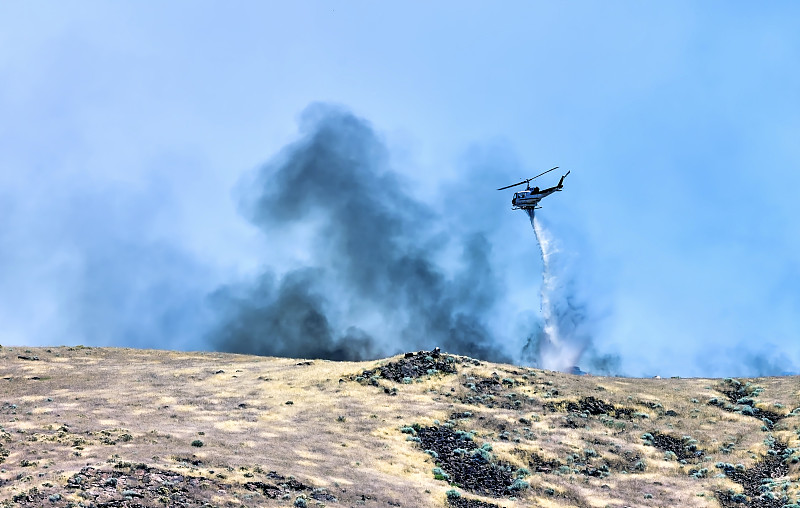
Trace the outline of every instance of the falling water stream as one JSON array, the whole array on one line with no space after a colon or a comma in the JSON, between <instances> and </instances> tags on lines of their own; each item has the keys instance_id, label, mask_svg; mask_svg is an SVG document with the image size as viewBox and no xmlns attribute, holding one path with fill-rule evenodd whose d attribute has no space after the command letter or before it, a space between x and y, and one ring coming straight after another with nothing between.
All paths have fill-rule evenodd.
<instances>
[{"instance_id":1,"label":"falling water stream","mask_svg":"<svg viewBox=\"0 0 800 508\"><path fill-rule=\"evenodd\" d=\"M532 345L537 362L540 367L553 370L566 371L576 365L584 349L584 345L579 342L575 343L562 335L560 324L561 320L569 313L569 306L566 302L562 302L561 287L557 271L553 265L558 251L556 243L550 233L535 216L534 210L527 209L528 214L540 249L542 262L542 281L540 294L543 325L540 332Z\"/></svg>"}]
</instances>

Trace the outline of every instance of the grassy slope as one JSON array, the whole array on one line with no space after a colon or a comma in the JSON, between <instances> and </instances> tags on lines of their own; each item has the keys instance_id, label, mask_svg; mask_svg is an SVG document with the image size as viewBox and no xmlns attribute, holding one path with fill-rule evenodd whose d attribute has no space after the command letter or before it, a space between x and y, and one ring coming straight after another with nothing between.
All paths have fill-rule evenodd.
<instances>
[{"instance_id":1,"label":"grassy slope","mask_svg":"<svg viewBox=\"0 0 800 508\"><path fill-rule=\"evenodd\" d=\"M716 492L743 490L713 466L719 461L751 468L768 453L767 436L800 450L800 410L765 432L762 420L707 404L727 386L722 380L608 378L572 375L461 359L455 364L458 374L429 374L407 385L384 379L355 381L356 374L402 357L365 363L314 362L224 354L90 348L4 348L0 348L0 462L5 449L7 456L0 466L0 503L35 487L45 495L59 494L52 506L87 503L78 490L65 488L68 479L86 465L112 470L119 462L140 463L210 480L203 487L210 505L290 506L297 496L273 499L239 488L248 481L270 482L267 472L274 471L336 495L339 506L446 506L445 492L453 487L433 477L433 459L399 429L415 423L425 427L449 420L453 413L468 411L472 416L452 420L453 428L473 432L476 444L491 443L493 457L533 472L525 479L531 486L513 498L481 497L460 489L465 496L507 506L720 506ZM796 377L752 379L764 391L755 397L756 406L783 415L800 406L800 380ZM644 432L691 437L704 456L683 465L641 438ZM587 415L567 404L589 395L637 414L630 416ZM800 467L793 463L784 479L790 482L783 491L789 499L798 497ZM557 460L563 467L560 473L535 472L537 460ZM690 470L709 469L704 478L691 477ZM386 394L383 388L397 389L397 395ZM199 438L202 448L190 445ZM598 477L586 474L599 469Z\"/></svg>"}]
</instances>

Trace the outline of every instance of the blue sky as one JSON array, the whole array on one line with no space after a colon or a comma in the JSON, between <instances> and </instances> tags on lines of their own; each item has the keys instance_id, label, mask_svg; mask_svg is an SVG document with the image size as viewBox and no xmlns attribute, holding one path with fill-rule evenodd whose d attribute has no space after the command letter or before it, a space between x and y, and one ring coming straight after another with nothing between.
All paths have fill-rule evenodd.
<instances>
[{"instance_id":1,"label":"blue sky","mask_svg":"<svg viewBox=\"0 0 800 508\"><path fill-rule=\"evenodd\" d=\"M504 279L509 313L537 312L541 264L527 216L509 209L510 193L493 190L556 165L572 171L564 192L547 199L539 215L558 242L576 290L592 315L593 345L599 352L620 355L622 371L630 375L750 375L800 371L800 205L795 196L800 185L800 41L798 3L698 2L505 2L347 2L179 2L66 2L48 4L3 3L0 13L0 343L120 345L193 349L210 347L199 339L210 320L203 295L232 280L246 280L267 265L279 272L305 263L309 247L302 237L266 237L241 215L236 185L298 137L298 116L312 102L340 103L371 123L389 148L393 165L414 195L438 213L434 219L445 230L477 223L492 241L493 267ZM520 334L498 325L498 346L512 352L520 347Z\"/></svg>"}]
</instances>

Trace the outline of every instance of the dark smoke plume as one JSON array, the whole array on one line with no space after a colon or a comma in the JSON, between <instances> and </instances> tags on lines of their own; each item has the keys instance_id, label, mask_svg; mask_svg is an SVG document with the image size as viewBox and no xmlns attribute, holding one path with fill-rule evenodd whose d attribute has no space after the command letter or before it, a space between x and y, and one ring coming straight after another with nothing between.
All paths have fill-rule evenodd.
<instances>
[{"instance_id":1,"label":"dark smoke plume","mask_svg":"<svg viewBox=\"0 0 800 508\"><path fill-rule=\"evenodd\" d=\"M226 351L266 355L353 360L373 358L402 351L439 346L448 351L494 361L510 360L496 345L486 323L497 302L500 284L489 263L491 245L479 231L456 235L436 230L432 225L439 223L431 210L408 195L399 176L391 170L387 149L368 123L341 108L318 104L308 107L301 117L301 138L284 149L261 169L243 200L244 213L275 244L284 245L295 237L311 238L302 248L306 265L281 274L269 269L254 283L222 287L211 296L214 304L222 313L221 323L212 334L214 346ZM446 273L435 261L448 245L456 245L461 251L461 269L455 273Z\"/></svg>"}]
</instances>

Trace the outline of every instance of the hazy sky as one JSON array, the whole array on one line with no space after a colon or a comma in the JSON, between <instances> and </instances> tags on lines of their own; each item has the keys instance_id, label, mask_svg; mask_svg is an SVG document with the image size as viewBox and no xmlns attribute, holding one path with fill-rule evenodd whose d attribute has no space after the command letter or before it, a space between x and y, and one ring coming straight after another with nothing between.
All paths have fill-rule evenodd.
<instances>
[{"instance_id":1,"label":"hazy sky","mask_svg":"<svg viewBox=\"0 0 800 508\"><path fill-rule=\"evenodd\" d=\"M74 344L205 349L204 334L214 319L206 297L220 285L249 280L268 267L277 274L308 264L315 244L299 230L288 236L266 235L242 215L240 198L248 177L298 137L298 116L313 102L337 103L369 122L388 148L392 167L414 198L430 206L432 227L444 235L469 225L485 233L506 295L498 315L538 313L541 261L527 216L510 210L511 191L494 190L557 165L571 171L562 193L546 198L539 216L558 244L568 276L590 317L595 351L621 357L621 372L631 375L750 375L800 371L800 64L800 5L796 2L398 2L5 2L0 5L0 344ZM511 355L523 345L523 335L497 324L497 346ZM455 260L445 252L439 258L446 271ZM557 172L542 179L542 186L557 182Z\"/></svg>"}]
</instances>

